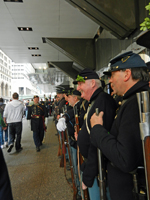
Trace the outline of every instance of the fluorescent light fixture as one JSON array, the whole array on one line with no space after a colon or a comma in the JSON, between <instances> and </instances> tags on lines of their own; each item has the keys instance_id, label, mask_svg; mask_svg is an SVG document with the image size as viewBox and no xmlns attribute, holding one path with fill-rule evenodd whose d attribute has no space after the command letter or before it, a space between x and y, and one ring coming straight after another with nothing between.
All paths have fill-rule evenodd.
<instances>
[{"instance_id":1,"label":"fluorescent light fixture","mask_svg":"<svg viewBox=\"0 0 150 200\"><path fill-rule=\"evenodd\" d=\"M21 31L33 31L31 27L18 27L18 30Z\"/></svg>"},{"instance_id":2,"label":"fluorescent light fixture","mask_svg":"<svg viewBox=\"0 0 150 200\"><path fill-rule=\"evenodd\" d=\"M29 50L39 50L39 48L37 47L28 47Z\"/></svg>"},{"instance_id":3,"label":"fluorescent light fixture","mask_svg":"<svg viewBox=\"0 0 150 200\"><path fill-rule=\"evenodd\" d=\"M23 3L23 0L4 0L4 2L14 2Z\"/></svg>"},{"instance_id":4,"label":"fluorescent light fixture","mask_svg":"<svg viewBox=\"0 0 150 200\"><path fill-rule=\"evenodd\" d=\"M33 57L37 57L41 56L41 54L32 54Z\"/></svg>"}]
</instances>

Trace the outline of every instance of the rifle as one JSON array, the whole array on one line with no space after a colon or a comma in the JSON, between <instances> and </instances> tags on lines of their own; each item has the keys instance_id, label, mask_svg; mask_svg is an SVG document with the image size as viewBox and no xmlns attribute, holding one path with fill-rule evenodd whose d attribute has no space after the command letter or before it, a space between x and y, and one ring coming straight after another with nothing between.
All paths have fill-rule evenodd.
<instances>
[{"instance_id":1,"label":"rifle","mask_svg":"<svg viewBox=\"0 0 150 200\"><path fill-rule=\"evenodd\" d=\"M66 155L65 157L66 152L65 139L65 134L62 130L61 134L62 146L62 155L60 163L60 167L65 167L64 171L66 168ZM63 113L65 113L64 107L63 109Z\"/></svg>"},{"instance_id":2,"label":"rifle","mask_svg":"<svg viewBox=\"0 0 150 200\"><path fill-rule=\"evenodd\" d=\"M60 135L58 134L59 145L58 152L57 156L61 156L62 155L61 146Z\"/></svg>"},{"instance_id":3,"label":"rifle","mask_svg":"<svg viewBox=\"0 0 150 200\"><path fill-rule=\"evenodd\" d=\"M147 195L147 199L150 200L150 116L149 99L149 93L148 91L144 91L140 93L137 93L137 99L139 108L140 120L140 131L142 143L143 150L144 164L145 172L146 186L147 194L146 193L145 195L143 190L142 192L144 197L144 194L145 196ZM140 194L141 196L141 192L140 190Z\"/></svg>"},{"instance_id":4,"label":"rifle","mask_svg":"<svg viewBox=\"0 0 150 200\"><path fill-rule=\"evenodd\" d=\"M79 126L78 113L76 105L74 108L75 122L75 129L78 135L79 130ZM82 183L80 179L81 188L80 186L81 190L81 194L84 194L81 196L84 196L84 200L89 200L89 198L88 189L84 190L82 190ZM79 159L78 163L79 161L81 166L82 165L83 161L84 163L83 158L80 152L79 153ZM80 170L78 173L80 174ZM79 176L80 178L80 175Z\"/></svg>"},{"instance_id":5,"label":"rifle","mask_svg":"<svg viewBox=\"0 0 150 200\"><path fill-rule=\"evenodd\" d=\"M77 189L75 183L75 175L73 166L72 161L71 152L69 140L68 137L69 139L68 132L69 131L65 130L65 134L67 142L67 145L69 157L70 163L71 175L73 186L73 200L76 200L77 196Z\"/></svg>"},{"instance_id":6,"label":"rifle","mask_svg":"<svg viewBox=\"0 0 150 200\"><path fill-rule=\"evenodd\" d=\"M62 154L61 146L61 142L59 132L58 134L58 139L59 145L58 152L57 156L61 156ZM57 107L57 112L59 115L59 109ZM57 130L57 132L58 132L58 131Z\"/></svg>"},{"instance_id":7,"label":"rifle","mask_svg":"<svg viewBox=\"0 0 150 200\"><path fill-rule=\"evenodd\" d=\"M64 136L62 131L61 134L61 146L59 143L59 147L58 152L61 152L61 148L62 150L62 151L60 163L60 167L64 167L64 158L65 160L64 156L65 152L63 151L65 151L64 146ZM57 116L59 113L59 109L57 109ZM59 137L60 137L60 136L59 135ZM59 139L59 141L60 141L60 140Z\"/></svg>"},{"instance_id":8,"label":"rifle","mask_svg":"<svg viewBox=\"0 0 150 200\"><path fill-rule=\"evenodd\" d=\"M64 167L64 155L65 157L64 152L64 141L63 132L61 132L61 136L62 148L62 153L60 163L60 167Z\"/></svg>"},{"instance_id":9,"label":"rifle","mask_svg":"<svg viewBox=\"0 0 150 200\"><path fill-rule=\"evenodd\" d=\"M74 169L72 163L71 152L69 140L68 131L66 130L61 133L62 134L63 142L63 151L64 157L63 155L64 161L64 173L67 181L70 185L70 183L67 178L66 173L66 155L65 157L66 151L66 146L67 144L69 158L70 164L71 175L73 186L73 200L76 200L77 194L77 189L75 185L75 179L74 175L75 177L73 170ZM67 111L67 107L65 104L63 108L63 113L66 113Z\"/></svg>"},{"instance_id":10,"label":"rifle","mask_svg":"<svg viewBox=\"0 0 150 200\"><path fill-rule=\"evenodd\" d=\"M106 177L104 163L104 158L100 150L100 149L97 148L98 160L99 178L98 176L99 181L100 195L100 199L102 200L106 200ZM98 116L99 114L99 110L97 107L95 110L96 115Z\"/></svg>"}]
</instances>

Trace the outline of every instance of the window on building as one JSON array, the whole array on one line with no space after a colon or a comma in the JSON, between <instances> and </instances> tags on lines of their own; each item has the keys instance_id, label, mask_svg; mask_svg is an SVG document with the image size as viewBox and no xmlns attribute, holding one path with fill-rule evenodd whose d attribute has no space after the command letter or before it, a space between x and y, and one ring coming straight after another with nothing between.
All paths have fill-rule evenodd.
<instances>
[{"instance_id":1,"label":"window on building","mask_svg":"<svg viewBox=\"0 0 150 200\"><path fill-rule=\"evenodd\" d=\"M19 87L19 94L22 95L24 94L24 87Z\"/></svg>"},{"instance_id":2,"label":"window on building","mask_svg":"<svg viewBox=\"0 0 150 200\"><path fill-rule=\"evenodd\" d=\"M4 60L7 61L7 57L5 56L4 55Z\"/></svg>"},{"instance_id":3,"label":"window on building","mask_svg":"<svg viewBox=\"0 0 150 200\"><path fill-rule=\"evenodd\" d=\"M7 65L6 62L3 62L4 67L8 66Z\"/></svg>"},{"instance_id":4,"label":"window on building","mask_svg":"<svg viewBox=\"0 0 150 200\"><path fill-rule=\"evenodd\" d=\"M3 55L0 51L0 58L3 58Z\"/></svg>"}]
</instances>

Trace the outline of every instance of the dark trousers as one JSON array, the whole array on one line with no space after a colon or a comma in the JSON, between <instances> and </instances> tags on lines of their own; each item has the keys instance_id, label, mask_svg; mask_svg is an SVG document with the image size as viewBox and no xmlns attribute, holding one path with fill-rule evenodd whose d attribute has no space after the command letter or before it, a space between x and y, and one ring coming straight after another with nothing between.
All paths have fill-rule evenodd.
<instances>
[{"instance_id":1,"label":"dark trousers","mask_svg":"<svg viewBox=\"0 0 150 200\"><path fill-rule=\"evenodd\" d=\"M40 147L42 143L44 136L44 130L39 131L39 130L35 132L33 130L33 136L34 142L36 147Z\"/></svg>"},{"instance_id":2,"label":"dark trousers","mask_svg":"<svg viewBox=\"0 0 150 200\"><path fill-rule=\"evenodd\" d=\"M14 140L16 139L15 146L16 150L19 150L21 147L21 142L22 128L22 122L16 122L14 123L8 123L9 129L9 145L12 144L14 144Z\"/></svg>"}]
</instances>

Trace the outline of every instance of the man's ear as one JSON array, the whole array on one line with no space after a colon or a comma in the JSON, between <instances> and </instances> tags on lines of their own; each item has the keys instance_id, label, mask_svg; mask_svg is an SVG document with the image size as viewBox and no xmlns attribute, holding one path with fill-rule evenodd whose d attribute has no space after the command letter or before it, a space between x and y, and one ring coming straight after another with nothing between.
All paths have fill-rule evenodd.
<instances>
[{"instance_id":1,"label":"man's ear","mask_svg":"<svg viewBox=\"0 0 150 200\"><path fill-rule=\"evenodd\" d=\"M129 80L131 76L131 70L130 69L126 69L125 71L124 80L125 82Z\"/></svg>"},{"instance_id":2,"label":"man's ear","mask_svg":"<svg viewBox=\"0 0 150 200\"><path fill-rule=\"evenodd\" d=\"M94 79L92 79L91 83L93 88L94 86L95 88L96 83Z\"/></svg>"}]
</instances>

